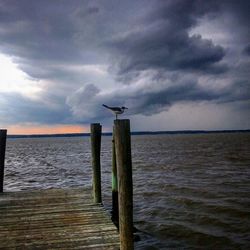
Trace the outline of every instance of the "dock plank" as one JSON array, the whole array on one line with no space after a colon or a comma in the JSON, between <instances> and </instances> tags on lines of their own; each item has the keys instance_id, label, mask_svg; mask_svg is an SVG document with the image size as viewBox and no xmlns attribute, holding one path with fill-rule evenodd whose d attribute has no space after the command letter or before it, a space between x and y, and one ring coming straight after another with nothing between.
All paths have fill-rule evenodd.
<instances>
[{"instance_id":1,"label":"dock plank","mask_svg":"<svg viewBox=\"0 0 250 250\"><path fill-rule=\"evenodd\" d=\"M120 244L118 231L112 222L110 217L101 204L93 204L90 189L50 189L48 190L25 191L15 192L6 192L0 194L0 249L119 249Z\"/></svg>"}]
</instances>

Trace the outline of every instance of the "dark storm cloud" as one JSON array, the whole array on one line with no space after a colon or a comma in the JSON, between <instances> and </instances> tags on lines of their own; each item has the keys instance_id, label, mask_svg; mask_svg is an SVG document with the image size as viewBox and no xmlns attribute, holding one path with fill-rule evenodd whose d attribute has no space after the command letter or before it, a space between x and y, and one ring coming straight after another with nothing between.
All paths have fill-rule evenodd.
<instances>
[{"instance_id":1,"label":"dark storm cloud","mask_svg":"<svg viewBox=\"0 0 250 250\"><path fill-rule=\"evenodd\" d=\"M203 87L192 77L182 77L174 75L165 76L166 79L171 79L171 81L167 80L161 80L164 78L162 75L160 78L150 75L145 82L136 82L133 86L125 85L121 88L111 92L103 92L95 86L91 84L78 90L67 98L67 103L78 121L84 122L98 118L103 118L111 114L104 109L103 110L102 104L125 106L131 108L125 112L129 115L139 114L152 115L159 112L168 110L169 108L177 103L198 102L202 102L204 101L218 103L225 103L241 101L246 101L250 99L250 89L246 82L238 82L220 89L208 89ZM174 80L175 84L170 83Z\"/></svg>"},{"instance_id":2,"label":"dark storm cloud","mask_svg":"<svg viewBox=\"0 0 250 250\"><path fill-rule=\"evenodd\" d=\"M87 26L83 21L89 18L89 17L98 13L96 8L86 5L81 1L74 1L70 3L67 1L18 1L10 0L10 1L1 1L0 19L1 23L1 43L6 46L1 46L2 51L23 58L27 58L39 61L61 61L65 60L70 61L80 61L85 54L78 50L82 47L77 42L77 33L79 30L76 20L78 13L78 8L82 6L85 14L81 16L83 22L82 26ZM87 49L88 44L85 44Z\"/></svg>"},{"instance_id":3,"label":"dark storm cloud","mask_svg":"<svg viewBox=\"0 0 250 250\"><path fill-rule=\"evenodd\" d=\"M189 30L197 23L197 19L206 14L212 13L215 9L215 5L202 1L163 1L157 8L150 12L140 25L130 32L126 33L114 38L110 44L110 48L118 54L119 62L119 74L125 74L130 71L145 70L151 68L171 70L187 70L200 71L203 73L220 73L226 70L226 66L218 64L223 58L225 54L224 49L218 45L214 45L211 40L203 39L198 35L189 36Z\"/></svg>"},{"instance_id":4,"label":"dark storm cloud","mask_svg":"<svg viewBox=\"0 0 250 250\"><path fill-rule=\"evenodd\" d=\"M19 96L4 96L6 104L11 103L9 114L15 118L15 106L18 113L16 120L54 123L65 122L66 117L72 121L87 121L105 117L101 104L106 103L112 105L128 105L130 114L142 114L149 115L166 110L174 104L182 102L197 102L206 101L220 103L249 99L249 73L247 69L249 64L249 24L249 1L203 1L199 0L133 1L83 1L79 0L67 1L0 0L0 52L11 56L23 71L36 80L44 80L42 98L51 104L55 98L60 109L54 109L39 102ZM190 31L198 25L201 20L210 20L217 19L221 16L225 16L232 20L232 30L231 35L238 43L226 45L215 43L212 39L205 39L201 34L191 34ZM79 70L79 66L100 64L109 67L110 78L117 80L112 90L106 91L103 81L96 76L97 87L92 83L91 78L83 69ZM228 53L239 45L241 46L240 55L234 55L228 60ZM239 56L241 60L229 61L235 57ZM226 87L215 86L218 82ZM22 111L26 112L24 116L19 116ZM4 111L6 117L8 112ZM73 117L69 114L71 110ZM57 93L56 97L52 93Z\"/></svg>"},{"instance_id":5,"label":"dark storm cloud","mask_svg":"<svg viewBox=\"0 0 250 250\"><path fill-rule=\"evenodd\" d=\"M4 109L0 108L1 119L5 120L6 124L16 124L20 122L31 122L29 123L36 122L42 124L51 124L66 123L71 116L70 112L65 107L61 106L62 107L53 108L49 105L44 104L42 101L32 100L16 93L6 94L1 94L1 105L3 105Z\"/></svg>"},{"instance_id":6,"label":"dark storm cloud","mask_svg":"<svg viewBox=\"0 0 250 250\"><path fill-rule=\"evenodd\" d=\"M248 55L246 56L250 56L250 44L248 44L243 50L243 54Z\"/></svg>"},{"instance_id":7,"label":"dark storm cloud","mask_svg":"<svg viewBox=\"0 0 250 250\"><path fill-rule=\"evenodd\" d=\"M18 63L19 67L31 76L40 79L48 79L52 74L56 77L62 79L62 75L69 75L64 77L69 79L70 72L61 75L60 71L67 71L64 66L60 69L61 64L67 65L104 64L108 64L107 58L107 54L101 45L113 34L121 30L126 30L128 27L126 20L130 13L122 11L126 8L123 3L115 3L115 1L109 1L105 3L101 1L84 1L80 0L68 1L67 0L55 1L46 0L42 1L22 0L24 1L12 0L0 0L0 52L14 57L13 60ZM131 6L137 5L132 3Z\"/></svg>"},{"instance_id":8,"label":"dark storm cloud","mask_svg":"<svg viewBox=\"0 0 250 250\"><path fill-rule=\"evenodd\" d=\"M226 68L225 66L216 64L222 59L225 53L221 46L214 46L211 41L202 39L200 36L194 36L190 37L186 34L182 34L168 35L172 33L170 30L164 34L162 29L154 28L153 31L147 31L132 33L126 37L115 41L111 43L112 49L116 49L120 57L119 66L119 74L126 74L127 72L140 70L153 69L180 70L186 70L201 71L210 73L217 72L215 73L224 72Z\"/></svg>"},{"instance_id":9,"label":"dark storm cloud","mask_svg":"<svg viewBox=\"0 0 250 250\"><path fill-rule=\"evenodd\" d=\"M246 0L240 0L236 1L232 0L221 0L223 1L218 1L219 11L222 12L224 11L233 18L234 22L232 29L232 31L241 33L241 39L243 39L249 42L250 36L249 24L250 22L250 14L249 16L250 10L250 1Z\"/></svg>"}]
</instances>

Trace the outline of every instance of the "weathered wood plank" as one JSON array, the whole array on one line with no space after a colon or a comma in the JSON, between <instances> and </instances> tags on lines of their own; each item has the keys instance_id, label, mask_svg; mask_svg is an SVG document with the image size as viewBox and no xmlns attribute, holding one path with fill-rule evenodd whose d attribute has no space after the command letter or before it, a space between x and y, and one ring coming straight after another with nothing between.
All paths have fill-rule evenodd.
<instances>
[{"instance_id":1,"label":"weathered wood plank","mask_svg":"<svg viewBox=\"0 0 250 250\"><path fill-rule=\"evenodd\" d=\"M5 155L6 146L7 130L5 129L0 129L0 193L4 192L3 191L4 177L4 171Z\"/></svg>"},{"instance_id":2,"label":"weathered wood plank","mask_svg":"<svg viewBox=\"0 0 250 250\"><path fill-rule=\"evenodd\" d=\"M25 191L17 192L9 192L0 194L0 248L7 249L119 249L119 235L108 214L104 209L101 204L93 204L90 189L70 189L66 190L56 189L49 189L51 190L35 191L29 192Z\"/></svg>"},{"instance_id":3,"label":"weathered wood plank","mask_svg":"<svg viewBox=\"0 0 250 250\"><path fill-rule=\"evenodd\" d=\"M90 132L91 142L92 164L93 175L92 179L93 191L94 202L96 203L100 203L102 202L101 185L101 163L100 159L101 151L101 142L102 126L98 123L93 123L90 128L91 134Z\"/></svg>"},{"instance_id":4,"label":"weathered wood plank","mask_svg":"<svg viewBox=\"0 0 250 250\"><path fill-rule=\"evenodd\" d=\"M132 169L131 143L130 126L130 122L127 118L122 120L114 120L115 141L116 159L117 163L118 183L118 189L119 223L119 227L121 246L121 250L134 250L133 233L133 192Z\"/></svg>"}]
</instances>

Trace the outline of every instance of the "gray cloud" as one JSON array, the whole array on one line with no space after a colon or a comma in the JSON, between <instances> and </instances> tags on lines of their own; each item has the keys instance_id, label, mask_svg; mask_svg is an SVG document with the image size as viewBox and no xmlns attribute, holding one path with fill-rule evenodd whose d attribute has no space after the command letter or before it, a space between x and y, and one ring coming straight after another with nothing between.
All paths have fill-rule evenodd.
<instances>
[{"instance_id":1,"label":"gray cloud","mask_svg":"<svg viewBox=\"0 0 250 250\"><path fill-rule=\"evenodd\" d=\"M116 65L118 61L118 70L119 74L125 74L131 71L150 69L181 70L187 70L200 71L203 73L218 73L225 72L226 68L225 65L217 64L223 59L225 52L221 46L213 44L211 40L204 39L198 35L190 36L188 32L197 22L197 19L214 10L214 5L204 4L204 2L198 1L164 1L147 16L142 24L134 28L131 32L127 32L113 38L109 45L111 49L119 60L114 60Z\"/></svg>"},{"instance_id":2,"label":"gray cloud","mask_svg":"<svg viewBox=\"0 0 250 250\"><path fill-rule=\"evenodd\" d=\"M202 39L200 36L194 36L190 37L186 34L169 35L171 31L164 33L162 29L153 29L153 33L147 30L142 32L131 33L126 37L112 42L110 46L117 51L120 57L119 66L119 74L126 74L127 72L141 70L152 69L159 68L157 69L176 70L187 70L202 71L205 73L217 73L226 71L226 67L222 65L216 65L223 57L225 53L222 47L213 45L211 41Z\"/></svg>"},{"instance_id":3,"label":"gray cloud","mask_svg":"<svg viewBox=\"0 0 250 250\"><path fill-rule=\"evenodd\" d=\"M250 56L250 44L248 44L243 50L243 54L248 55L246 56Z\"/></svg>"},{"instance_id":4,"label":"gray cloud","mask_svg":"<svg viewBox=\"0 0 250 250\"><path fill-rule=\"evenodd\" d=\"M107 116L113 116L100 106L104 103L110 105L117 105L129 107L129 111L125 112L129 115L141 114L150 116L163 111L167 111L169 108L178 103L196 102L211 101L218 104L223 103L248 101L250 98L249 86L246 86L247 82L238 82L220 89L214 88L209 90L201 85L195 77L183 77L171 74L165 75L165 81L162 80L163 76L158 76L151 72L145 77L143 82L139 76L133 86L126 85L113 91L109 92L102 91L95 86L91 84L77 90L77 91L67 98L67 103L78 121L85 122L91 120L102 119Z\"/></svg>"},{"instance_id":5,"label":"gray cloud","mask_svg":"<svg viewBox=\"0 0 250 250\"><path fill-rule=\"evenodd\" d=\"M6 94L1 94L1 105L3 105L0 110L1 118L3 124L9 124L26 123L24 122L30 123L34 122L42 124L52 124L67 123L68 120L70 120L71 114L66 106L60 105L55 106L47 105L43 102L38 100L32 100L16 93L8 93L10 94L4 93Z\"/></svg>"},{"instance_id":6,"label":"gray cloud","mask_svg":"<svg viewBox=\"0 0 250 250\"><path fill-rule=\"evenodd\" d=\"M107 117L109 113L101 107L102 102L112 105L125 105L129 107L128 114L133 115L139 114L148 115L166 111L171 107L179 103L196 102L204 102L223 103L240 101L249 102L249 27L249 1L202 1L198 0L152 1L141 0L137 1L63 1L1 0L0 5L0 52L13 57L18 66L31 77L41 81L43 90L39 100L45 100L46 104L16 94L2 95L5 104L1 104L0 111L2 117L8 118L9 122L20 121L56 123L88 122ZM201 34L190 34L191 30L198 25L201 20L220 20L220 16L227 17L233 30L229 45L216 43L212 38L206 39ZM100 66L110 69L104 74L98 74L93 69ZM105 88L110 80L112 88ZM240 52L236 49L241 46ZM236 51L232 56L231 51Z\"/></svg>"}]
</instances>

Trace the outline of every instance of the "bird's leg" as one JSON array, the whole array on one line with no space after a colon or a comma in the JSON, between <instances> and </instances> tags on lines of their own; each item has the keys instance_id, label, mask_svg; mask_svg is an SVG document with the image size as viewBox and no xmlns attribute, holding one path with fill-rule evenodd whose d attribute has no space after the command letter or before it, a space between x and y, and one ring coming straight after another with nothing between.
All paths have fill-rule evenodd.
<instances>
[{"instance_id":1,"label":"bird's leg","mask_svg":"<svg viewBox=\"0 0 250 250\"><path fill-rule=\"evenodd\" d=\"M116 115L116 121L117 119L117 113Z\"/></svg>"}]
</instances>

